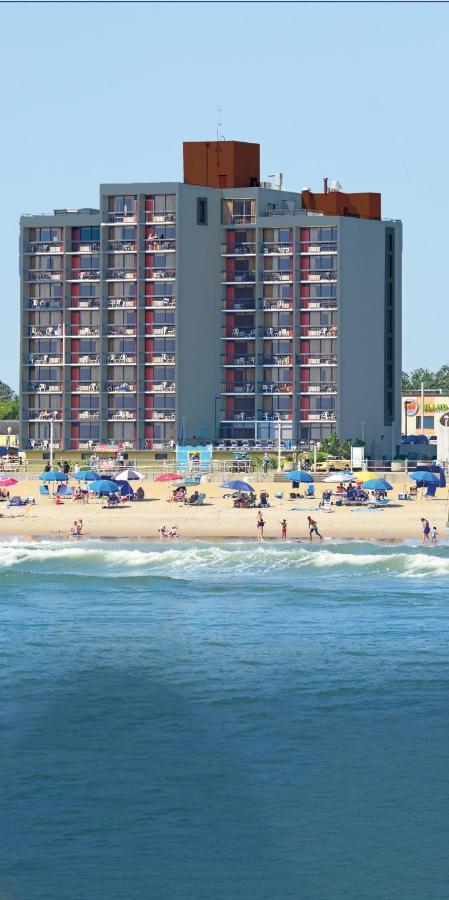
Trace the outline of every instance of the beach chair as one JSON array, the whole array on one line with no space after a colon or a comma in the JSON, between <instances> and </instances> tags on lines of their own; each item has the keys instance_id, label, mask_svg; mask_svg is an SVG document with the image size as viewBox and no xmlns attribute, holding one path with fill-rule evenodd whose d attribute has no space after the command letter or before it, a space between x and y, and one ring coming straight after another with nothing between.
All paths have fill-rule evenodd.
<instances>
[{"instance_id":1,"label":"beach chair","mask_svg":"<svg viewBox=\"0 0 449 900\"><path fill-rule=\"evenodd\" d=\"M203 505L206 495L205 493L198 493L198 497L195 505L199 506L202 505Z\"/></svg>"},{"instance_id":2,"label":"beach chair","mask_svg":"<svg viewBox=\"0 0 449 900\"><path fill-rule=\"evenodd\" d=\"M40 495L48 497L50 496L48 485L41 485L39 489L39 491Z\"/></svg>"},{"instance_id":3,"label":"beach chair","mask_svg":"<svg viewBox=\"0 0 449 900\"><path fill-rule=\"evenodd\" d=\"M437 484L429 484L427 487L426 493L424 494L424 498L426 499L430 499L435 498L436 490L438 486Z\"/></svg>"},{"instance_id":4,"label":"beach chair","mask_svg":"<svg viewBox=\"0 0 449 900\"><path fill-rule=\"evenodd\" d=\"M281 491L277 491L275 494L275 498L281 500L284 498L284 493Z\"/></svg>"},{"instance_id":5,"label":"beach chair","mask_svg":"<svg viewBox=\"0 0 449 900\"><path fill-rule=\"evenodd\" d=\"M413 485L409 487L409 496L412 498L416 499L417 497L418 488L416 484Z\"/></svg>"},{"instance_id":6,"label":"beach chair","mask_svg":"<svg viewBox=\"0 0 449 900\"><path fill-rule=\"evenodd\" d=\"M72 497L73 493L72 488L67 485L68 484L63 483L58 486L56 493L57 496Z\"/></svg>"},{"instance_id":7,"label":"beach chair","mask_svg":"<svg viewBox=\"0 0 449 900\"><path fill-rule=\"evenodd\" d=\"M306 495L307 498L314 498L315 496L315 485L313 484L309 484L307 488Z\"/></svg>"}]
</instances>

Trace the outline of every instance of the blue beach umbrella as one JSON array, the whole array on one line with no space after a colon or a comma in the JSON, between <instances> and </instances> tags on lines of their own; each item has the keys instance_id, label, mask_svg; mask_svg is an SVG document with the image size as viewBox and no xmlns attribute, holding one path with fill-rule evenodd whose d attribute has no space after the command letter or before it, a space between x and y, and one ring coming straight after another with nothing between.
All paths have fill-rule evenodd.
<instances>
[{"instance_id":1,"label":"blue beach umbrella","mask_svg":"<svg viewBox=\"0 0 449 900\"><path fill-rule=\"evenodd\" d=\"M305 470L298 470L284 473L284 477L286 480L293 481L299 483L314 483L314 477Z\"/></svg>"},{"instance_id":2,"label":"blue beach umbrella","mask_svg":"<svg viewBox=\"0 0 449 900\"><path fill-rule=\"evenodd\" d=\"M244 481L236 480L231 480L225 482L221 484L221 487L235 491L239 491L243 493L255 493L255 489L250 485Z\"/></svg>"},{"instance_id":3,"label":"blue beach umbrella","mask_svg":"<svg viewBox=\"0 0 449 900\"><path fill-rule=\"evenodd\" d=\"M382 478L372 478L365 481L363 485L364 490L366 488L370 490L384 491L388 491L393 489L391 484Z\"/></svg>"},{"instance_id":4,"label":"blue beach umbrella","mask_svg":"<svg viewBox=\"0 0 449 900\"><path fill-rule=\"evenodd\" d=\"M99 480L99 476L95 472L91 470L81 470L76 473L72 476L79 481L94 481Z\"/></svg>"},{"instance_id":5,"label":"blue beach umbrella","mask_svg":"<svg viewBox=\"0 0 449 900\"><path fill-rule=\"evenodd\" d=\"M51 470L48 472L44 472L39 475L39 479L43 481L55 482L56 481L68 481L68 475L60 471Z\"/></svg>"},{"instance_id":6,"label":"blue beach umbrella","mask_svg":"<svg viewBox=\"0 0 449 900\"><path fill-rule=\"evenodd\" d=\"M92 490L100 494L120 493L120 485L115 482L111 480L105 479L100 479L92 482Z\"/></svg>"},{"instance_id":7,"label":"blue beach umbrella","mask_svg":"<svg viewBox=\"0 0 449 900\"><path fill-rule=\"evenodd\" d=\"M121 496L131 498L134 496L134 491L131 485L128 481L120 481L116 480L115 482L117 491Z\"/></svg>"},{"instance_id":8,"label":"blue beach umbrella","mask_svg":"<svg viewBox=\"0 0 449 900\"><path fill-rule=\"evenodd\" d=\"M439 480L432 472L425 470L418 470L410 474L410 478L414 480L419 483L426 484L439 484Z\"/></svg>"}]
</instances>

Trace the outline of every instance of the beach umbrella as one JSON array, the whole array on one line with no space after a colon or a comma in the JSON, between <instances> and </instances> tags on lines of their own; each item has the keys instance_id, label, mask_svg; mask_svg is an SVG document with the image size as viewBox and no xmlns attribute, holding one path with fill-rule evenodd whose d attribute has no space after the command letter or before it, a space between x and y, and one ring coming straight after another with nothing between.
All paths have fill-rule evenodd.
<instances>
[{"instance_id":1,"label":"beach umbrella","mask_svg":"<svg viewBox=\"0 0 449 900\"><path fill-rule=\"evenodd\" d=\"M311 474L304 470L297 470L284 473L284 478L287 480L296 482L301 483L313 483L314 479Z\"/></svg>"},{"instance_id":2,"label":"beach umbrella","mask_svg":"<svg viewBox=\"0 0 449 900\"><path fill-rule=\"evenodd\" d=\"M176 483L176 487L198 485L200 482L198 478L190 477L186 477Z\"/></svg>"},{"instance_id":3,"label":"beach umbrella","mask_svg":"<svg viewBox=\"0 0 449 900\"><path fill-rule=\"evenodd\" d=\"M45 481L68 481L68 475L63 472L56 470L50 470L39 475L39 479Z\"/></svg>"},{"instance_id":4,"label":"beach umbrella","mask_svg":"<svg viewBox=\"0 0 449 900\"><path fill-rule=\"evenodd\" d=\"M0 446L0 457L2 457L8 455L8 448L5 446Z\"/></svg>"},{"instance_id":5,"label":"beach umbrella","mask_svg":"<svg viewBox=\"0 0 449 900\"><path fill-rule=\"evenodd\" d=\"M362 483L370 479L378 477L375 472L365 471L361 471L353 474L353 479Z\"/></svg>"},{"instance_id":6,"label":"beach umbrella","mask_svg":"<svg viewBox=\"0 0 449 900\"><path fill-rule=\"evenodd\" d=\"M94 481L99 479L99 476L94 471L90 470L81 470L73 474L74 478L80 481Z\"/></svg>"},{"instance_id":7,"label":"beach umbrella","mask_svg":"<svg viewBox=\"0 0 449 900\"><path fill-rule=\"evenodd\" d=\"M176 473L162 473L154 478L154 482L164 482L180 480L182 479L182 476Z\"/></svg>"},{"instance_id":8,"label":"beach umbrella","mask_svg":"<svg viewBox=\"0 0 449 900\"><path fill-rule=\"evenodd\" d=\"M134 494L133 489L131 485L128 481L122 481L124 480L119 481L115 478L116 487L117 491L124 497L132 498Z\"/></svg>"},{"instance_id":9,"label":"beach umbrella","mask_svg":"<svg viewBox=\"0 0 449 900\"><path fill-rule=\"evenodd\" d=\"M246 482L238 480L231 480L221 484L221 487L234 491L238 491L244 493L255 493L255 489L251 485Z\"/></svg>"},{"instance_id":10,"label":"beach umbrella","mask_svg":"<svg viewBox=\"0 0 449 900\"><path fill-rule=\"evenodd\" d=\"M371 490L380 491L388 491L393 489L391 484L382 478L372 478L364 481L364 488Z\"/></svg>"},{"instance_id":11,"label":"beach umbrella","mask_svg":"<svg viewBox=\"0 0 449 900\"><path fill-rule=\"evenodd\" d=\"M128 482L132 480L140 480L144 478L144 476L136 470L131 468L125 469L115 476L114 480Z\"/></svg>"},{"instance_id":12,"label":"beach umbrella","mask_svg":"<svg viewBox=\"0 0 449 900\"><path fill-rule=\"evenodd\" d=\"M99 493L103 493L107 494L120 492L120 485L113 481L108 479L99 479L91 483L93 484L91 489Z\"/></svg>"},{"instance_id":13,"label":"beach umbrella","mask_svg":"<svg viewBox=\"0 0 449 900\"><path fill-rule=\"evenodd\" d=\"M417 470L410 474L410 478L414 480L419 483L420 482L423 484L439 484L439 480L432 472L425 470Z\"/></svg>"},{"instance_id":14,"label":"beach umbrella","mask_svg":"<svg viewBox=\"0 0 449 900\"><path fill-rule=\"evenodd\" d=\"M355 476L351 472L343 471L333 472L323 480L327 483L334 483L349 482L355 479Z\"/></svg>"},{"instance_id":15,"label":"beach umbrella","mask_svg":"<svg viewBox=\"0 0 449 900\"><path fill-rule=\"evenodd\" d=\"M18 483L17 479L10 477L0 477L0 488L4 488L12 486Z\"/></svg>"}]
</instances>

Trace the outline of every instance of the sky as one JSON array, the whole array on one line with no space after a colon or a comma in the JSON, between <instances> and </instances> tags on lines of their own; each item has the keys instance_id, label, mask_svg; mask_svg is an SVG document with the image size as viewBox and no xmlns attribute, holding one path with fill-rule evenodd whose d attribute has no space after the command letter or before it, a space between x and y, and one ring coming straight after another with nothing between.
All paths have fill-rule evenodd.
<instances>
[{"instance_id":1,"label":"sky","mask_svg":"<svg viewBox=\"0 0 449 900\"><path fill-rule=\"evenodd\" d=\"M50 212L55 208L97 206L100 182L182 180L182 141L215 139L220 108L224 138L260 142L263 181L274 171L283 171L285 188L321 190L323 176L339 180L346 191L381 191L384 218L402 218L404 229L403 282L403 368L437 367L447 362L449 321L446 230L449 154L449 120L447 109L449 56L447 52L449 6L442 4L294 3L64 3L0 4L0 107L1 115L0 166L3 200L0 209L2 281L0 344L0 379L18 388L19 342L18 234L20 214Z\"/></svg>"}]
</instances>

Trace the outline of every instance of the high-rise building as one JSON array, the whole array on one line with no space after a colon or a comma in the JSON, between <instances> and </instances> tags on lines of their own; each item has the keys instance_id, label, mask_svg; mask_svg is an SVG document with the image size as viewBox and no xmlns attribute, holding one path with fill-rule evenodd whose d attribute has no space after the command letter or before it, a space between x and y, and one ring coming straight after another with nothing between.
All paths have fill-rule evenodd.
<instances>
[{"instance_id":1,"label":"high-rise building","mask_svg":"<svg viewBox=\"0 0 449 900\"><path fill-rule=\"evenodd\" d=\"M374 455L390 456L399 441L401 403L401 222L381 220L380 194L344 194L337 182L320 193L283 191L281 175L276 188L260 182L259 145L229 141L184 144L184 181L101 185L99 209L55 210L53 215L21 217L21 435L25 447L46 448L51 436L55 447L67 450L103 446L130 449L163 449L179 441L242 441L257 445L279 437L286 442L317 441L335 431L342 437L363 438Z\"/></svg>"}]
</instances>

